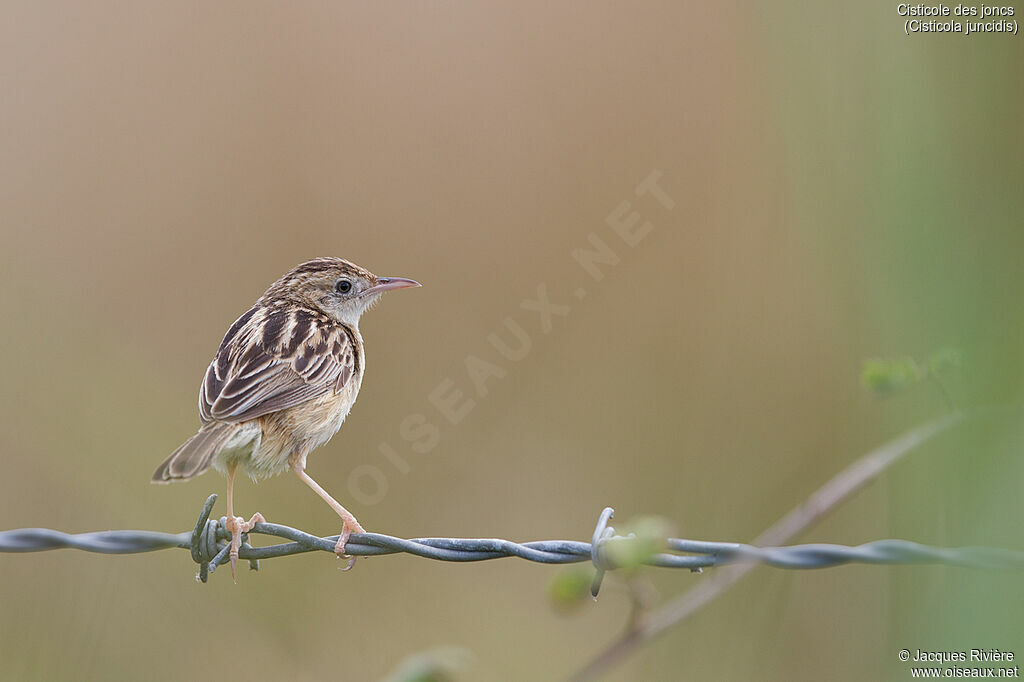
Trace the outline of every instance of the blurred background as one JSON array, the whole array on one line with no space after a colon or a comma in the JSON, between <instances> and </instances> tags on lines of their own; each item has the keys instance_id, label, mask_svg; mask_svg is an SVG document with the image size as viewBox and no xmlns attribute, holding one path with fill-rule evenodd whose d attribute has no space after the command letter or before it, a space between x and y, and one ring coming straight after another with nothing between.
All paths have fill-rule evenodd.
<instances>
[{"instance_id":1,"label":"blurred background","mask_svg":"<svg viewBox=\"0 0 1024 682\"><path fill-rule=\"evenodd\" d=\"M950 408L1022 402L1024 207L1024 42L1008 34L906 36L895 3L514 3L38 3L16 0L0 9L0 231L2 517L3 528L189 530L207 494L225 492L218 473L167 488L149 485L154 467L198 427L197 386L226 328L283 272L311 256L340 255L382 274L417 278L424 288L390 295L362 321L369 367L359 400L338 436L310 457L309 471L371 530L397 535L587 539L603 506L615 506L617 523L648 514L666 518L680 537L748 541L864 452ZM182 679L202 674L254 679L382 679L409 657L444 646L469 652L458 680L558 679L572 672L623 631L631 607L619 582L567 613L549 603L549 585L564 570L511 560L456 566L400 556L362 560L350 574L325 554L277 559L232 583L226 569L201 586L186 551L114 557L64 551L0 557L0 678L37 680ZM853 566L813 572L762 570L611 672L608 679L906 679L898 649L996 648L1024 655L1021 577L951 568ZM921 448L798 540L855 544L891 536L946 545L979 544L1024 548L1021 530L1024 431L1014 411L971 421ZM331 511L292 475L236 487L237 510L327 535L341 528ZM937 387L927 381L883 400L860 386L861 362L872 357L926 358L941 348L958 348L963 362ZM653 569L644 575L661 602L708 577ZM436 427L437 446L415 449L400 428L411 415ZM615 254L595 279L572 253L597 244ZM530 339L521 361L504 358L487 337L519 345L506 320ZM435 393L462 393L457 425L439 412ZM529 308L541 285L561 313L546 320ZM632 220L630 245L608 223ZM495 374L476 386L466 360L472 366ZM636 190L653 176L664 195Z\"/></svg>"}]
</instances>

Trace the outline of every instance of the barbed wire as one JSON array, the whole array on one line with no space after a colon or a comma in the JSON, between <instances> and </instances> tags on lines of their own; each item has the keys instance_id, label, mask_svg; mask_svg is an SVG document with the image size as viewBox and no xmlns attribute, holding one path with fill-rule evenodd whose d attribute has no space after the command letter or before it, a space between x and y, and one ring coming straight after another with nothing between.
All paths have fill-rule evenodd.
<instances>
[{"instance_id":1,"label":"barbed wire","mask_svg":"<svg viewBox=\"0 0 1024 682\"><path fill-rule=\"evenodd\" d=\"M666 551L631 553L641 538L617 535L609 524L614 512L606 507L600 516L591 541L548 540L519 543L501 539L429 538L404 539L377 533L352 534L345 551L354 556L375 556L402 553L440 561L471 562L511 557L547 564L566 564L592 561L596 571L591 592L596 598L605 572L633 564L686 569L697 572L707 568L738 563L760 563L783 569L808 569L832 567L851 563L874 564L942 564L973 568L1000 569L1024 569L1024 552L990 547L939 548L902 540L882 540L856 546L809 544L780 547L759 547L738 543L700 541L669 538L660 543ZM0 532L0 552L31 552L65 548L108 554L131 554L171 548L187 548L200 567L197 579L206 583L209 574L228 559L230 534L226 529L225 518L209 519L217 495L209 495L193 530L175 534L132 530L119 530L71 534L48 529L28 528ZM244 536L239 556L257 570L259 560L317 551L333 553L338 536L321 537L278 523L258 523ZM248 542L251 534L269 535L290 541L256 548Z\"/></svg>"}]
</instances>

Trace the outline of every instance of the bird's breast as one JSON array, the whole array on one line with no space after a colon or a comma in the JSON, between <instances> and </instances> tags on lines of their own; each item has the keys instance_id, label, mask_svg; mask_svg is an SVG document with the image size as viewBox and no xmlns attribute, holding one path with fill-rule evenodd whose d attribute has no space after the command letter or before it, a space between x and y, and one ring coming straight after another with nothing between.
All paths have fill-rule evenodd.
<instances>
[{"instance_id":1,"label":"bird's breast","mask_svg":"<svg viewBox=\"0 0 1024 682\"><path fill-rule=\"evenodd\" d=\"M289 449L309 452L327 443L340 428L356 399L361 382L361 374L356 374L343 386L336 390L291 408L270 414L265 417L264 434L271 432L291 441Z\"/></svg>"}]
</instances>

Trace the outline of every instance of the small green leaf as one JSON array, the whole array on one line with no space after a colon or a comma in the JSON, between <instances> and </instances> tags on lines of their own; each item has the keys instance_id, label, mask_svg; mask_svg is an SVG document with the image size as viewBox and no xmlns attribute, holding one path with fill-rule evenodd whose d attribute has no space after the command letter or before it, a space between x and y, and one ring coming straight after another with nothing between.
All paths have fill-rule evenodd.
<instances>
[{"instance_id":1,"label":"small green leaf","mask_svg":"<svg viewBox=\"0 0 1024 682\"><path fill-rule=\"evenodd\" d=\"M912 358L874 358L865 360L862 365L861 376L862 385L867 389L877 395L884 396L893 394L925 379L928 374L927 369L922 367Z\"/></svg>"},{"instance_id":2,"label":"small green leaf","mask_svg":"<svg viewBox=\"0 0 1024 682\"><path fill-rule=\"evenodd\" d=\"M605 551L612 564L627 571L635 570L646 563L650 558L664 550L666 546L666 540L672 533L671 524L663 518L650 516L637 518L617 533L618 537L610 539L605 545Z\"/></svg>"},{"instance_id":3,"label":"small green leaf","mask_svg":"<svg viewBox=\"0 0 1024 682\"><path fill-rule=\"evenodd\" d=\"M962 361L960 350L950 348L943 348L930 355L926 361L920 362L911 357L895 358L873 358L865 360L862 365L861 380L864 387L877 395L884 396L893 394L928 379L934 380L941 385L941 376L960 366Z\"/></svg>"},{"instance_id":4,"label":"small green leaf","mask_svg":"<svg viewBox=\"0 0 1024 682\"><path fill-rule=\"evenodd\" d=\"M548 599L554 609L566 613L576 610L585 602L590 600L590 586L593 575L593 568L572 567L559 572L551 582L548 589Z\"/></svg>"}]
</instances>

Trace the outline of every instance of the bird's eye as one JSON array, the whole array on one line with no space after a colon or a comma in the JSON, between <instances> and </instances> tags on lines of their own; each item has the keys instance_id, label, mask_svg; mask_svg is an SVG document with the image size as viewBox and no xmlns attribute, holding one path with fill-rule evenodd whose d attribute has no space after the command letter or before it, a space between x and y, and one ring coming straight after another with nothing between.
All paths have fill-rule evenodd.
<instances>
[{"instance_id":1,"label":"bird's eye","mask_svg":"<svg viewBox=\"0 0 1024 682\"><path fill-rule=\"evenodd\" d=\"M348 280L342 279L337 282L335 286L337 292L343 294L349 293L352 289L352 283Z\"/></svg>"}]
</instances>

